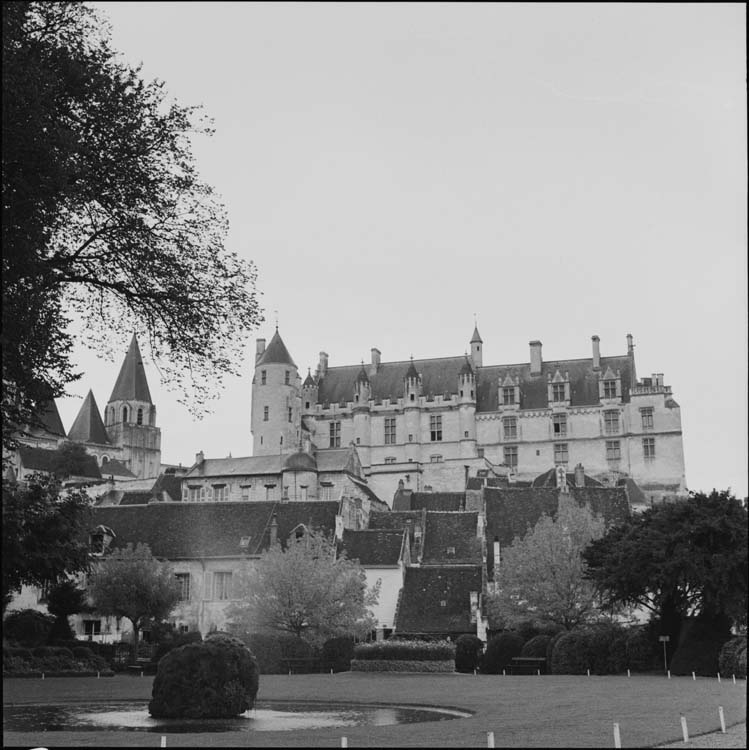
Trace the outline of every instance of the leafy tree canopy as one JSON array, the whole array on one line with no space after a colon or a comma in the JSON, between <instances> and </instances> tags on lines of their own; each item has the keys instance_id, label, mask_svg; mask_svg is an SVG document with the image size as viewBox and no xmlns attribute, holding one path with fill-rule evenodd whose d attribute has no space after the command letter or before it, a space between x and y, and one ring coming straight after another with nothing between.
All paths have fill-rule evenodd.
<instances>
[{"instance_id":1,"label":"leafy tree canopy","mask_svg":"<svg viewBox=\"0 0 749 750\"><path fill-rule=\"evenodd\" d=\"M680 618L695 616L712 620L726 616L745 623L747 606L747 511L730 491L714 491L709 494L697 493L684 500L654 506L609 530L605 536L593 542L583 555L588 565L588 575L609 604L624 604L645 607L661 618L673 612Z\"/></svg>"},{"instance_id":2,"label":"leafy tree canopy","mask_svg":"<svg viewBox=\"0 0 749 750\"><path fill-rule=\"evenodd\" d=\"M93 607L100 614L128 618L132 624L134 632L133 647L133 659L137 651L137 645L140 629L152 619L162 620L167 618L180 599L180 586L170 565L155 558L147 545L139 543L134 549L131 543L125 548L113 549L96 567L89 577L88 592Z\"/></svg>"},{"instance_id":3,"label":"leafy tree canopy","mask_svg":"<svg viewBox=\"0 0 749 750\"><path fill-rule=\"evenodd\" d=\"M569 629L596 617L599 613L595 588L584 576L585 568L581 554L591 540L601 537L604 530L604 522L594 516L588 508L580 506L572 497L561 495L558 511L554 518L544 515L523 538L516 537L510 547L502 551L498 580L499 593L488 597L488 609L491 621L506 626L513 626L530 617L537 621L555 623Z\"/></svg>"},{"instance_id":4,"label":"leafy tree canopy","mask_svg":"<svg viewBox=\"0 0 749 750\"><path fill-rule=\"evenodd\" d=\"M2 320L4 441L12 446L11 426L34 422L34 409L47 398L59 396L76 377L69 358L75 340L69 324L73 317L82 322L86 343L106 355L122 350L134 330L150 351L166 382L181 390L195 413L200 413L224 374L237 372L245 337L262 319L255 290L256 270L225 246L228 223L223 206L196 172L190 138L213 131L197 107L168 102L162 82L142 80L139 69L128 67L110 47L107 25L89 8L77 2L3 2L3 142L2 266L4 283Z\"/></svg>"},{"instance_id":5,"label":"leafy tree canopy","mask_svg":"<svg viewBox=\"0 0 749 750\"><path fill-rule=\"evenodd\" d=\"M336 555L336 544L319 532L309 532L301 537L289 540L285 549L278 543L265 552L238 584L236 593L240 601L233 605L227 613L231 622L248 632L281 631L293 634L310 644L319 647L328 639L345 635L362 636L371 631L375 623L370 608L376 604L379 596L379 581L372 589L367 589L364 571L358 563Z\"/></svg>"},{"instance_id":6,"label":"leafy tree canopy","mask_svg":"<svg viewBox=\"0 0 749 750\"><path fill-rule=\"evenodd\" d=\"M83 489L70 489L63 493L57 479L36 473L22 483L3 480L2 525L2 556L3 608L7 606L12 596L23 584L41 586L64 580L66 575L88 571L90 561L88 534L92 522L90 499Z\"/></svg>"}]
</instances>

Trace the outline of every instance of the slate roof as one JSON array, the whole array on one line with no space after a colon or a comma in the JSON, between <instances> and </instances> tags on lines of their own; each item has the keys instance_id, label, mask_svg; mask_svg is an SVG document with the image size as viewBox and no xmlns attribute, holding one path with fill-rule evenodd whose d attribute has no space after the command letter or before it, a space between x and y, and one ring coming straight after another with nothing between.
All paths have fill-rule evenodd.
<instances>
[{"instance_id":1,"label":"slate roof","mask_svg":"<svg viewBox=\"0 0 749 750\"><path fill-rule=\"evenodd\" d=\"M36 419L44 430L51 434L65 437L66 433L58 410L54 399L50 399L38 408Z\"/></svg>"},{"instance_id":2,"label":"slate roof","mask_svg":"<svg viewBox=\"0 0 749 750\"><path fill-rule=\"evenodd\" d=\"M361 565L374 567L381 566L393 566L398 565L403 539L403 532L399 530L352 530L344 529L343 534L342 545L349 560L359 560Z\"/></svg>"},{"instance_id":3,"label":"slate roof","mask_svg":"<svg viewBox=\"0 0 749 750\"><path fill-rule=\"evenodd\" d=\"M469 343L483 343L483 342L480 336L476 325L471 339Z\"/></svg>"},{"instance_id":4,"label":"slate roof","mask_svg":"<svg viewBox=\"0 0 749 750\"><path fill-rule=\"evenodd\" d=\"M465 509L465 492L413 492L410 496L410 508L403 508L403 510L418 510L425 508L429 511L459 511Z\"/></svg>"},{"instance_id":5,"label":"slate roof","mask_svg":"<svg viewBox=\"0 0 749 750\"><path fill-rule=\"evenodd\" d=\"M214 476L218 477L225 476L235 476L265 474L281 474L282 457L278 455L270 455L268 456L256 456L218 459L205 459L201 464L194 466L185 474L183 478Z\"/></svg>"},{"instance_id":6,"label":"slate roof","mask_svg":"<svg viewBox=\"0 0 749 750\"><path fill-rule=\"evenodd\" d=\"M123 463L115 459L110 459L102 464L101 469L102 476L111 476L131 478L135 478L137 476L129 470Z\"/></svg>"},{"instance_id":7,"label":"slate roof","mask_svg":"<svg viewBox=\"0 0 749 750\"><path fill-rule=\"evenodd\" d=\"M307 453L301 451L288 455L284 460L282 466L282 471L307 471L317 473L318 468L314 457Z\"/></svg>"},{"instance_id":8,"label":"slate roof","mask_svg":"<svg viewBox=\"0 0 749 750\"><path fill-rule=\"evenodd\" d=\"M421 520L422 516L422 511L372 511L369 516L369 529L394 529L403 530L406 526L408 520L412 520L412 526L415 526L416 522Z\"/></svg>"},{"instance_id":9,"label":"slate roof","mask_svg":"<svg viewBox=\"0 0 749 750\"><path fill-rule=\"evenodd\" d=\"M424 537L422 560L423 565L439 563L444 564L481 564L482 560L481 549L481 541L476 537L477 528L478 512L458 512L428 512L426 516L426 529ZM454 553L448 553L449 548L454 549Z\"/></svg>"},{"instance_id":10,"label":"slate roof","mask_svg":"<svg viewBox=\"0 0 749 750\"><path fill-rule=\"evenodd\" d=\"M153 495L150 491L125 491L118 505L120 506L135 505L147 505Z\"/></svg>"},{"instance_id":11,"label":"slate roof","mask_svg":"<svg viewBox=\"0 0 749 750\"><path fill-rule=\"evenodd\" d=\"M181 484L181 477L174 474L163 473L158 476L151 490L152 495L158 495L162 492L166 492L169 497L172 501L179 502L182 500Z\"/></svg>"},{"instance_id":12,"label":"slate roof","mask_svg":"<svg viewBox=\"0 0 749 750\"><path fill-rule=\"evenodd\" d=\"M556 471L552 468L538 476L531 483L531 487L556 487ZM587 475L584 475L585 487L605 487L601 482ZM575 486L575 476L574 472L566 472L566 478L567 484L570 488Z\"/></svg>"},{"instance_id":13,"label":"slate roof","mask_svg":"<svg viewBox=\"0 0 749 750\"><path fill-rule=\"evenodd\" d=\"M319 472L326 472L347 471L353 474L356 474L356 463L351 448L341 448L339 449L318 449L315 455L317 466Z\"/></svg>"},{"instance_id":14,"label":"slate roof","mask_svg":"<svg viewBox=\"0 0 749 750\"><path fill-rule=\"evenodd\" d=\"M52 473L55 471L55 465L56 451L42 448L38 448L19 444L18 449L23 467L28 470ZM101 474L95 456L91 455L87 455L84 459L82 471L74 475L83 477L101 479Z\"/></svg>"},{"instance_id":15,"label":"slate roof","mask_svg":"<svg viewBox=\"0 0 749 750\"><path fill-rule=\"evenodd\" d=\"M480 566L467 567L432 566L428 567L407 567L405 573L405 578L395 623L395 635L410 633L453 635L463 633L476 633L475 623L470 623L470 592L474 591L480 594L482 590L482 576Z\"/></svg>"},{"instance_id":16,"label":"slate roof","mask_svg":"<svg viewBox=\"0 0 749 750\"><path fill-rule=\"evenodd\" d=\"M475 490L483 488L484 486L491 487L511 487L508 477L501 476L497 477L469 477L467 484L467 490Z\"/></svg>"},{"instance_id":17,"label":"slate roof","mask_svg":"<svg viewBox=\"0 0 749 750\"><path fill-rule=\"evenodd\" d=\"M135 333L132 338L109 401L126 400L134 400L152 403L144 366Z\"/></svg>"},{"instance_id":18,"label":"slate roof","mask_svg":"<svg viewBox=\"0 0 749 750\"><path fill-rule=\"evenodd\" d=\"M84 400L73 424L68 434L68 438L72 441L84 443L110 444L108 436L98 407L92 391L90 389Z\"/></svg>"},{"instance_id":19,"label":"slate roof","mask_svg":"<svg viewBox=\"0 0 749 750\"><path fill-rule=\"evenodd\" d=\"M371 501L375 501L384 506L388 505L378 497L366 481L350 474L349 477L353 484L366 494Z\"/></svg>"},{"instance_id":20,"label":"slate roof","mask_svg":"<svg viewBox=\"0 0 749 750\"><path fill-rule=\"evenodd\" d=\"M498 405L498 382L508 374L513 378L520 378L521 409L547 409L547 374L553 376L558 368L562 374L569 372L572 406L599 404L599 372L593 370L592 358L543 361L541 375L530 376L530 363L476 367L476 384L477 412L497 411ZM455 357L446 357L381 363L376 372L370 373L371 398L378 401L388 398L393 401L404 396L404 381L411 367L422 377L422 392L426 397L457 393L460 373L466 361L465 355ZM362 365L329 367L318 383L318 402L324 405L353 402L355 383ZM604 373L608 367L621 373L623 401L629 402L629 388L632 382L631 359L628 355L601 357L601 369Z\"/></svg>"},{"instance_id":21,"label":"slate roof","mask_svg":"<svg viewBox=\"0 0 749 750\"><path fill-rule=\"evenodd\" d=\"M295 502L283 503L261 502L229 502L225 503L152 503L144 505L94 507L94 525L102 524L111 528L116 534L115 546L123 547L128 543L146 542L155 556L166 559L185 559L209 557L238 557L243 551L239 546L241 537L250 537L249 554L258 554L269 547L270 535L269 529L272 512L276 513L279 541L285 540L300 523L313 528L319 528L330 534L334 533L338 502Z\"/></svg>"},{"instance_id":22,"label":"slate roof","mask_svg":"<svg viewBox=\"0 0 749 750\"><path fill-rule=\"evenodd\" d=\"M258 361L254 367L270 364L287 364L296 368L296 366L278 332L277 329L270 342Z\"/></svg>"}]
</instances>

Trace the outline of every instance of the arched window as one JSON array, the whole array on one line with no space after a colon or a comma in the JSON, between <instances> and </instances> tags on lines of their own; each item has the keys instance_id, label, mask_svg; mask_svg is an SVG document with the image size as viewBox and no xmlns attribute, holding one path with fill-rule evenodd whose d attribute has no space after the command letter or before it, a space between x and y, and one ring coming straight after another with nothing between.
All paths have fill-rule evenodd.
<instances>
[{"instance_id":1,"label":"arched window","mask_svg":"<svg viewBox=\"0 0 749 750\"><path fill-rule=\"evenodd\" d=\"M109 457L105 454L101 456L101 465L104 466L104 464L108 463L109 459Z\"/></svg>"},{"instance_id":2,"label":"arched window","mask_svg":"<svg viewBox=\"0 0 749 750\"><path fill-rule=\"evenodd\" d=\"M137 413L137 424L142 426L143 422L143 410L142 408L138 408Z\"/></svg>"},{"instance_id":3,"label":"arched window","mask_svg":"<svg viewBox=\"0 0 749 750\"><path fill-rule=\"evenodd\" d=\"M128 410L127 406L123 406L122 409L122 421L127 423L128 419Z\"/></svg>"}]
</instances>

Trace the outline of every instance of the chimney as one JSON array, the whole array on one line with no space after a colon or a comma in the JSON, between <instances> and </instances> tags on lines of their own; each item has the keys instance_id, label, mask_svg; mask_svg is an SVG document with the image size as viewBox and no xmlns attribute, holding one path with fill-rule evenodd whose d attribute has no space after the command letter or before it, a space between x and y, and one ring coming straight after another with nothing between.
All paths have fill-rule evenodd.
<instances>
[{"instance_id":1,"label":"chimney","mask_svg":"<svg viewBox=\"0 0 749 750\"><path fill-rule=\"evenodd\" d=\"M663 387L664 383L664 378L663 373L657 373L656 376L657 380L657 384L659 387Z\"/></svg>"},{"instance_id":2,"label":"chimney","mask_svg":"<svg viewBox=\"0 0 749 750\"><path fill-rule=\"evenodd\" d=\"M493 545L494 569L494 581L496 582L498 579L499 570L501 560L500 555L500 542L498 536L495 535Z\"/></svg>"},{"instance_id":3,"label":"chimney","mask_svg":"<svg viewBox=\"0 0 749 750\"><path fill-rule=\"evenodd\" d=\"M371 363L375 373L379 367L381 363L381 351L377 348L371 348Z\"/></svg>"},{"instance_id":4,"label":"chimney","mask_svg":"<svg viewBox=\"0 0 749 750\"><path fill-rule=\"evenodd\" d=\"M328 368L328 354L322 350L319 354L318 377L320 378L324 377Z\"/></svg>"},{"instance_id":5,"label":"chimney","mask_svg":"<svg viewBox=\"0 0 749 750\"><path fill-rule=\"evenodd\" d=\"M270 526L270 547L274 546L277 542L278 527L276 513L273 513Z\"/></svg>"},{"instance_id":6,"label":"chimney","mask_svg":"<svg viewBox=\"0 0 749 750\"><path fill-rule=\"evenodd\" d=\"M196 453L195 460L196 465L200 466L203 463L204 459L204 454L202 450L200 452Z\"/></svg>"},{"instance_id":7,"label":"chimney","mask_svg":"<svg viewBox=\"0 0 749 750\"><path fill-rule=\"evenodd\" d=\"M530 375L540 375L542 367L542 342L537 340L529 342L530 350Z\"/></svg>"},{"instance_id":8,"label":"chimney","mask_svg":"<svg viewBox=\"0 0 749 750\"><path fill-rule=\"evenodd\" d=\"M627 344L628 354L631 355L634 353L633 349L634 351L633 337L631 333L628 333L626 337L627 341Z\"/></svg>"},{"instance_id":9,"label":"chimney","mask_svg":"<svg viewBox=\"0 0 749 750\"><path fill-rule=\"evenodd\" d=\"M263 354L265 350L265 345L266 341L265 338L258 338L256 341L256 364Z\"/></svg>"},{"instance_id":10,"label":"chimney","mask_svg":"<svg viewBox=\"0 0 749 750\"><path fill-rule=\"evenodd\" d=\"M575 466L574 473L574 481L576 487L580 488L585 486L585 477L583 464L579 463Z\"/></svg>"},{"instance_id":11,"label":"chimney","mask_svg":"<svg viewBox=\"0 0 749 750\"><path fill-rule=\"evenodd\" d=\"M596 371L600 369L600 341L599 336L595 335L591 336L592 344L592 349L593 369Z\"/></svg>"}]
</instances>

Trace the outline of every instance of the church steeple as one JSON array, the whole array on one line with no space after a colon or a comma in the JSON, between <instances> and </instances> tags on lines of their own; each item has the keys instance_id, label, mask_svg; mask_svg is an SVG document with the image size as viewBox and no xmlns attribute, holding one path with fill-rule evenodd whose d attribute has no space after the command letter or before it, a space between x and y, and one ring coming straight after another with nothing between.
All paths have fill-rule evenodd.
<instances>
[{"instance_id":1,"label":"church steeple","mask_svg":"<svg viewBox=\"0 0 749 750\"><path fill-rule=\"evenodd\" d=\"M136 335L134 333L111 395L108 402L123 401L139 401L152 404L150 392Z\"/></svg>"}]
</instances>

